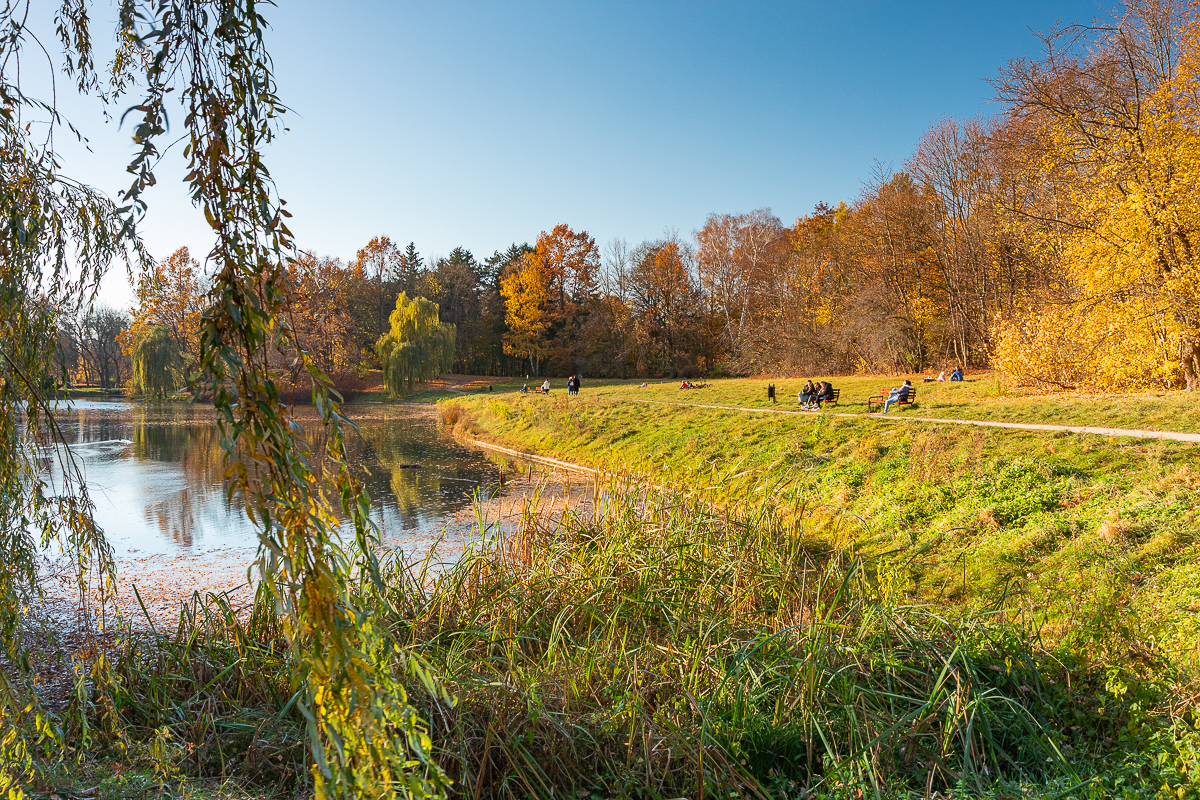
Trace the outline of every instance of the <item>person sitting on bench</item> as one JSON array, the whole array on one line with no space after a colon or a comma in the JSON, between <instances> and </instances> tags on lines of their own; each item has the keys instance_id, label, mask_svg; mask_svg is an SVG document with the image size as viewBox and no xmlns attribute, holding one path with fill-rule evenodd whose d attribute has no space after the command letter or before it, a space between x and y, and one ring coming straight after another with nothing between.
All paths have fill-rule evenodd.
<instances>
[{"instance_id":1,"label":"person sitting on bench","mask_svg":"<svg viewBox=\"0 0 1200 800\"><path fill-rule=\"evenodd\" d=\"M834 400L834 390L831 383L827 381L824 381L819 384L817 397L815 399L815 406L819 409L823 404Z\"/></svg>"},{"instance_id":2,"label":"person sitting on bench","mask_svg":"<svg viewBox=\"0 0 1200 800\"><path fill-rule=\"evenodd\" d=\"M817 394L816 388L810 378L798 395L798 403L802 408L808 405L814 401Z\"/></svg>"},{"instance_id":3,"label":"person sitting on bench","mask_svg":"<svg viewBox=\"0 0 1200 800\"><path fill-rule=\"evenodd\" d=\"M892 389L889 394L884 403L883 414L887 413L892 403L902 403L907 401L911 391L911 382L906 379L902 386Z\"/></svg>"}]
</instances>

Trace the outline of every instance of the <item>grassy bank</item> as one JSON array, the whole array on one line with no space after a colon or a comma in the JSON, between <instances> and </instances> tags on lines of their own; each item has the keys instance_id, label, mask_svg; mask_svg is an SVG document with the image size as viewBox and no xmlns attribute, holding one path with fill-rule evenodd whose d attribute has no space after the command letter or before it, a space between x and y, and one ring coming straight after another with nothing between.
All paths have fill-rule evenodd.
<instances>
[{"instance_id":1,"label":"grassy bank","mask_svg":"<svg viewBox=\"0 0 1200 800\"><path fill-rule=\"evenodd\" d=\"M825 376L842 393L836 412L866 414L868 398L879 394L881 388L895 386L908 377L917 389L917 405L897 412L905 416L987 420L1193 432L1200 432L1200 402L1194 394L1181 391L1135 391L1119 394L1096 394L1081 392L1046 393L1009 385L997 374L969 375L965 382L922 383L922 376ZM763 377L712 380L704 390L679 390L679 380L651 379L641 388L642 379L630 380L586 379L580 398L622 405L637 400L789 409L797 407L796 396L803 386L804 379ZM524 380L496 382L492 397L510 402L517 400ZM565 393L565 379L552 379L553 397ZM777 387L778 404L770 404L766 392L769 382ZM533 395L532 400L547 399Z\"/></svg>"},{"instance_id":2,"label":"grassy bank","mask_svg":"<svg viewBox=\"0 0 1200 800\"><path fill-rule=\"evenodd\" d=\"M1200 721L1197 717L1198 494L1195 448L1171 442L880 423L872 419L769 415L626 402L618 387L542 397L494 391L443 402L443 416L462 433L615 471L588 513L566 514L553 526L533 508L517 532L485 541L436 577L390 562L379 583L352 587L390 637L392 668L404 678L456 798L915 797L1178 798L1200 796ZM180 795L290 797L307 790L311 767L287 649L263 601L239 614L217 599L196 600L173 631L124 634L109 645L59 719L63 747L47 748L30 783L43 797L100 784L101 797L157 792Z\"/></svg>"},{"instance_id":3,"label":"grassy bank","mask_svg":"<svg viewBox=\"0 0 1200 800\"><path fill-rule=\"evenodd\" d=\"M999 602L1022 609L1042 634L1109 657L1165 658L1196 667L1200 637L1200 538L1200 483L1195 446L1179 443L1082 435L951 428L929 424L890 425L871 420L752 414L731 411L613 402L601 393L585 398L549 397L470 398L457 401L466 426L481 436L520 449L599 467L634 472L658 483L697 489L716 504L731 507L766 496L779 515L803 515L807 531L832 543L888 556L911 596L949 608L980 609Z\"/></svg>"},{"instance_id":4,"label":"grassy bank","mask_svg":"<svg viewBox=\"0 0 1200 800\"><path fill-rule=\"evenodd\" d=\"M1178 688L1165 673L1156 678L1047 650L1020 619L983 610L950 616L911 602L895 573L830 542L803 513L781 518L771 503L743 504L738 512L717 514L698 493L625 492L623 482L609 485L595 512L549 525L532 512L518 532L483 542L452 569L436 577L389 564L380 583L354 587L393 640L388 652L429 729L438 762L454 782L453 796L466 798L921 797L937 792L962 797L1183 797L1200 789L1194 718L1173 706ZM286 650L263 602L243 616L212 600L189 608L176 631L123 636L81 689L57 764L63 774L102 761L118 765L140 757L144 787L177 794L210 781L236 779L241 790L282 797L304 791L308 765ZM122 770L110 769L103 796L114 793Z\"/></svg>"}]
</instances>

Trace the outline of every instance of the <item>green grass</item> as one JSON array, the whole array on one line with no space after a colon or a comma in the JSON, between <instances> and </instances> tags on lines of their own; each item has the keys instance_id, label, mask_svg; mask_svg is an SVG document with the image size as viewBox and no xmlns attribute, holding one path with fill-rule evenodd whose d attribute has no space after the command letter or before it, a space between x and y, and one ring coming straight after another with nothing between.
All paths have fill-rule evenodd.
<instances>
[{"instance_id":1,"label":"green grass","mask_svg":"<svg viewBox=\"0 0 1200 800\"><path fill-rule=\"evenodd\" d=\"M617 476L597 490L591 512L568 513L552 525L533 508L517 531L483 542L438 576L388 561L381 583L353 587L391 639L392 668L405 679L457 798L908 797L1180 798L1200 796L1200 718L1197 713L1200 626L1200 476L1193 446L1172 442L801 415L770 415L627 402L631 397L752 405L753 381L723 381L698 392L591 381L581 397L518 395L511 384L441 403L443 418L460 432L610 470ZM121 635L80 685L77 701L60 717L64 747L40 759L41 775L85 775L179 796L207 788L289 796L307 791L309 768L290 657L262 596L248 612L236 613L218 598L196 599L171 632ZM962 385L969 417L1012 401L971 383ZM843 385L847 395L879 382Z\"/></svg>"},{"instance_id":2,"label":"green grass","mask_svg":"<svg viewBox=\"0 0 1200 800\"><path fill-rule=\"evenodd\" d=\"M1194 714L1178 707L1174 674L1154 677L1044 647L1021 614L1004 604L952 616L908 599L903 576L834 542L803 512L783 518L771 502L744 503L734 512L715 511L705 492L626 491L633 482L619 479L598 489L594 513L569 514L553 525L533 510L515 533L483 541L440 576L387 561L379 584L364 582L353 589L391 638L390 658L430 730L437 759L464 798L924 797L930 790L961 797L1185 797L1200 790L1200 738ZM284 794L305 791L306 753L299 740L304 721L290 701L290 662L261 595L250 614L236 615L218 599L197 600L174 631L122 637L85 687L66 737L67 749L94 764L154 749L152 775L167 792L226 779Z\"/></svg>"},{"instance_id":3,"label":"green grass","mask_svg":"<svg viewBox=\"0 0 1200 800\"><path fill-rule=\"evenodd\" d=\"M887 425L875 420L804 415L757 415L725 410L619 403L599 390L590 396L468 398L454 402L475 434L518 449L620 472L632 472L653 482L680 488L706 487L706 497L723 508L768 500L781 516L801 514L812 532L837 545L851 544L875 555L888 553L912 597L948 608L983 608L1006 596L1018 598L1042 635L1095 650L1117 647L1092 636L1098 626L1120 626L1131 650L1192 667L1200 665L1200 535L1200 479L1195 446L1174 442L921 424Z\"/></svg>"},{"instance_id":4,"label":"green grass","mask_svg":"<svg viewBox=\"0 0 1200 800\"><path fill-rule=\"evenodd\" d=\"M837 413L867 413L867 398L878 395L881 388L899 385L905 377L912 379L917 391L917 404L897 411L898 415L1179 431L1200 433L1200 399L1194 393L1159 391L1119 394L1047 393L1007 386L997 374L969 375L965 382L922 383L920 376L812 376L829 380L842 391ZM741 407L793 409L805 379L764 377L711 380L707 389L680 391L678 380L648 379L646 388L640 388L641 379L626 380L586 379L579 398L623 405L637 399L696 404L732 405ZM498 382L492 396L508 400L510 395L518 394L524 380ZM552 393L549 398L538 395L526 396L521 400L542 401L566 394L565 379L551 379ZM776 384L778 404L773 406L766 398L767 383Z\"/></svg>"}]
</instances>

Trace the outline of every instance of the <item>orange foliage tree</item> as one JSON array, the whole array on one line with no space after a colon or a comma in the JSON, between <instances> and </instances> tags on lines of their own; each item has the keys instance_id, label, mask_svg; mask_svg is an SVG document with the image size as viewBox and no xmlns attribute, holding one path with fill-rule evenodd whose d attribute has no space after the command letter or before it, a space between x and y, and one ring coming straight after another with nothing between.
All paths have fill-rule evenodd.
<instances>
[{"instance_id":1,"label":"orange foliage tree","mask_svg":"<svg viewBox=\"0 0 1200 800\"><path fill-rule=\"evenodd\" d=\"M131 324L118 336L124 355L134 357L145 349L138 346L153 339L160 345L155 350L166 351L161 358L156 360L160 372L167 363L181 374L169 376L156 375L151 382L157 385L179 385L197 363L200 355L199 334L205 303L203 276L198 263L191 256L187 247L182 247L142 275L137 288L138 304L131 312ZM142 374L150 366L144 365L136 374Z\"/></svg>"}]
</instances>

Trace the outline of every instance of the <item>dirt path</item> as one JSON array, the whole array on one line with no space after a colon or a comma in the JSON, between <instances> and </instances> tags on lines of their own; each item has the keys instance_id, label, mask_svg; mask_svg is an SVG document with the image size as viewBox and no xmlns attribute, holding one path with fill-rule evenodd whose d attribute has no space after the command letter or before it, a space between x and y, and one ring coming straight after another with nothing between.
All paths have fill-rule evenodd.
<instances>
[{"instance_id":1,"label":"dirt path","mask_svg":"<svg viewBox=\"0 0 1200 800\"><path fill-rule=\"evenodd\" d=\"M889 422L921 422L978 426L1037 431L1082 433L1113 437L1124 437L1162 439L1200 444L1200 433L1193 433L1117 428L1097 426L1081 426L1007 422L983 420L955 419L920 417L904 415L860 414L823 412L831 416L846 418L863 418ZM642 399L633 399L632 402L757 413L769 413L799 416L814 415L820 412L805 412L797 410L778 408L756 408Z\"/></svg>"}]
</instances>

